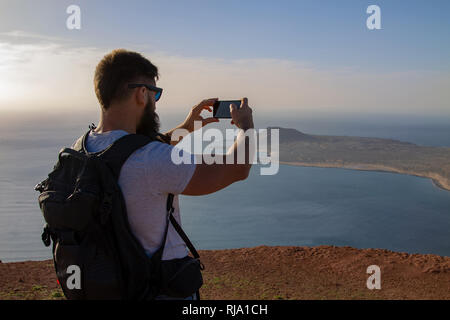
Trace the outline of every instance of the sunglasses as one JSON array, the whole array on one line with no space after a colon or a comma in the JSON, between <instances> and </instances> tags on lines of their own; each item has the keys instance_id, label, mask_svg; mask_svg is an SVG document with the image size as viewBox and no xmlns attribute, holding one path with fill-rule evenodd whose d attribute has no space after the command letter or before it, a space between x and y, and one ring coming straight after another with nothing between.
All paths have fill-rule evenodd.
<instances>
[{"instance_id":1,"label":"sunglasses","mask_svg":"<svg viewBox=\"0 0 450 320\"><path fill-rule=\"evenodd\" d=\"M128 84L128 88L133 89L133 88L144 87L151 91L154 91L155 93L155 102L157 102L161 97L163 89L155 86L144 84Z\"/></svg>"}]
</instances>

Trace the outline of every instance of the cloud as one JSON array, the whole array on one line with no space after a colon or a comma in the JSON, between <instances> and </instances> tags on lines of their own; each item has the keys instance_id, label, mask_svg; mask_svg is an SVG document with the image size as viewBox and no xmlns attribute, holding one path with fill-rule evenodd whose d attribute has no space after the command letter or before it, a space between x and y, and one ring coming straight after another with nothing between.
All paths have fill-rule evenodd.
<instances>
[{"instance_id":1,"label":"cloud","mask_svg":"<svg viewBox=\"0 0 450 320\"><path fill-rule=\"evenodd\" d=\"M446 73L416 71L384 73L370 73L359 70L338 68L325 70L297 61L270 59L227 60L210 58L174 56L163 52L142 52L159 67L161 75L158 85L164 88L163 98L157 105L161 110L185 113L186 108L205 98L214 97L225 99L233 99L247 96L254 109L269 112L294 112L299 116L304 112L351 112L364 113L368 112L418 114L450 114L448 106L450 78ZM39 43L18 44L0 40L0 110L91 110L98 105L93 88L93 75L96 64L112 48L75 47L51 41Z\"/></svg>"},{"instance_id":2,"label":"cloud","mask_svg":"<svg viewBox=\"0 0 450 320\"><path fill-rule=\"evenodd\" d=\"M96 103L92 87L93 66L101 57L96 49L86 48L65 48L57 44L20 44L0 43L0 109L23 109L28 110L73 108L78 105L82 108Z\"/></svg>"},{"instance_id":3,"label":"cloud","mask_svg":"<svg viewBox=\"0 0 450 320\"><path fill-rule=\"evenodd\" d=\"M162 77L161 82L171 90L165 99L169 105L179 105L183 100L194 101L203 97L236 98L247 96L251 103L266 110L283 111L313 112L319 110L326 112L354 112L419 113L423 111L434 113L449 112L448 103L450 95L446 88L450 85L450 75L433 72L421 72L417 71L384 73L369 73L351 69L342 69L324 70L302 63L294 61L271 59L256 59L225 61L225 60L163 56L154 55L154 62L161 66Z\"/></svg>"},{"instance_id":4,"label":"cloud","mask_svg":"<svg viewBox=\"0 0 450 320\"><path fill-rule=\"evenodd\" d=\"M0 37L7 38L10 40L18 40L20 39L21 41L26 40L38 40L51 41L55 42L67 41L66 39L57 37L53 37L34 33L28 32L21 30L15 30L11 31L5 32L0 32Z\"/></svg>"}]
</instances>

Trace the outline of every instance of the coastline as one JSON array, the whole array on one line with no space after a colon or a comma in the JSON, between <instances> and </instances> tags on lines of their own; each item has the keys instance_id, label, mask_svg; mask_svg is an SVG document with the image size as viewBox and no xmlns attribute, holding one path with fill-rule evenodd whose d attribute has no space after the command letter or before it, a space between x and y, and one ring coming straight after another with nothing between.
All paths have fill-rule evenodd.
<instances>
[{"instance_id":1,"label":"coastline","mask_svg":"<svg viewBox=\"0 0 450 320\"><path fill-rule=\"evenodd\" d=\"M446 191L450 191L450 186L441 176L433 175L425 175L412 172L403 171L395 168L378 165L357 164L345 165L337 163L319 163L297 162L293 162L281 161L278 163L282 164L296 166L312 167L333 168L340 168L345 169L365 171L384 172L402 174L431 179L432 183L437 187Z\"/></svg>"},{"instance_id":2,"label":"coastline","mask_svg":"<svg viewBox=\"0 0 450 320\"><path fill-rule=\"evenodd\" d=\"M257 246L259 247L218 250L200 250L199 253L205 268L203 272L204 284L200 291L203 300L242 300L315 299L441 299L450 300L450 258L431 254L410 254L381 249L357 249L350 247L322 246L312 247L279 246ZM64 299L57 283L52 260L0 263L0 299L23 299L27 300L54 299ZM367 266L378 265L381 271L381 290L371 290L367 289Z\"/></svg>"}]
</instances>

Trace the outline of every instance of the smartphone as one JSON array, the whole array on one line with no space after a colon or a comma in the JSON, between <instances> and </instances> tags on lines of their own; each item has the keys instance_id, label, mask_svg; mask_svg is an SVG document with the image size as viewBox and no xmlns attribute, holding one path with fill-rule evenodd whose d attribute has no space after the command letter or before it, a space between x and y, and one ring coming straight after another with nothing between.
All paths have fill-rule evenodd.
<instances>
[{"instance_id":1,"label":"smartphone","mask_svg":"<svg viewBox=\"0 0 450 320\"><path fill-rule=\"evenodd\" d=\"M216 118L231 118L230 108L230 104L234 104L239 109L241 104L241 100L229 100L225 101L216 101L213 106L213 117Z\"/></svg>"}]
</instances>

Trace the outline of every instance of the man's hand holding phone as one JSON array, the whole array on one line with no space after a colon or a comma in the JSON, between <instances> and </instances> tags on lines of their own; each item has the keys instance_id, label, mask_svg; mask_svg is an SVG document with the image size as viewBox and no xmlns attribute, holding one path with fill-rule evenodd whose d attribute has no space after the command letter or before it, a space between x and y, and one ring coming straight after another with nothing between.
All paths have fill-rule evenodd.
<instances>
[{"instance_id":1,"label":"man's hand holding phone","mask_svg":"<svg viewBox=\"0 0 450 320\"><path fill-rule=\"evenodd\" d=\"M207 110L211 112L211 108L218 99L219 98L212 98L208 99L205 99L195 106L191 108L190 112L183 123L179 127L187 130L190 132L194 132L194 121L201 121L202 127L210 123L215 122L219 122L219 119L212 117L204 118L200 115L203 110Z\"/></svg>"},{"instance_id":2,"label":"man's hand holding phone","mask_svg":"<svg viewBox=\"0 0 450 320\"><path fill-rule=\"evenodd\" d=\"M240 109L233 103L231 103L229 107L232 119L231 124L235 124L238 128L245 130L252 128L254 128L252 112L252 110L248 105L248 99L244 97L241 101Z\"/></svg>"}]
</instances>

